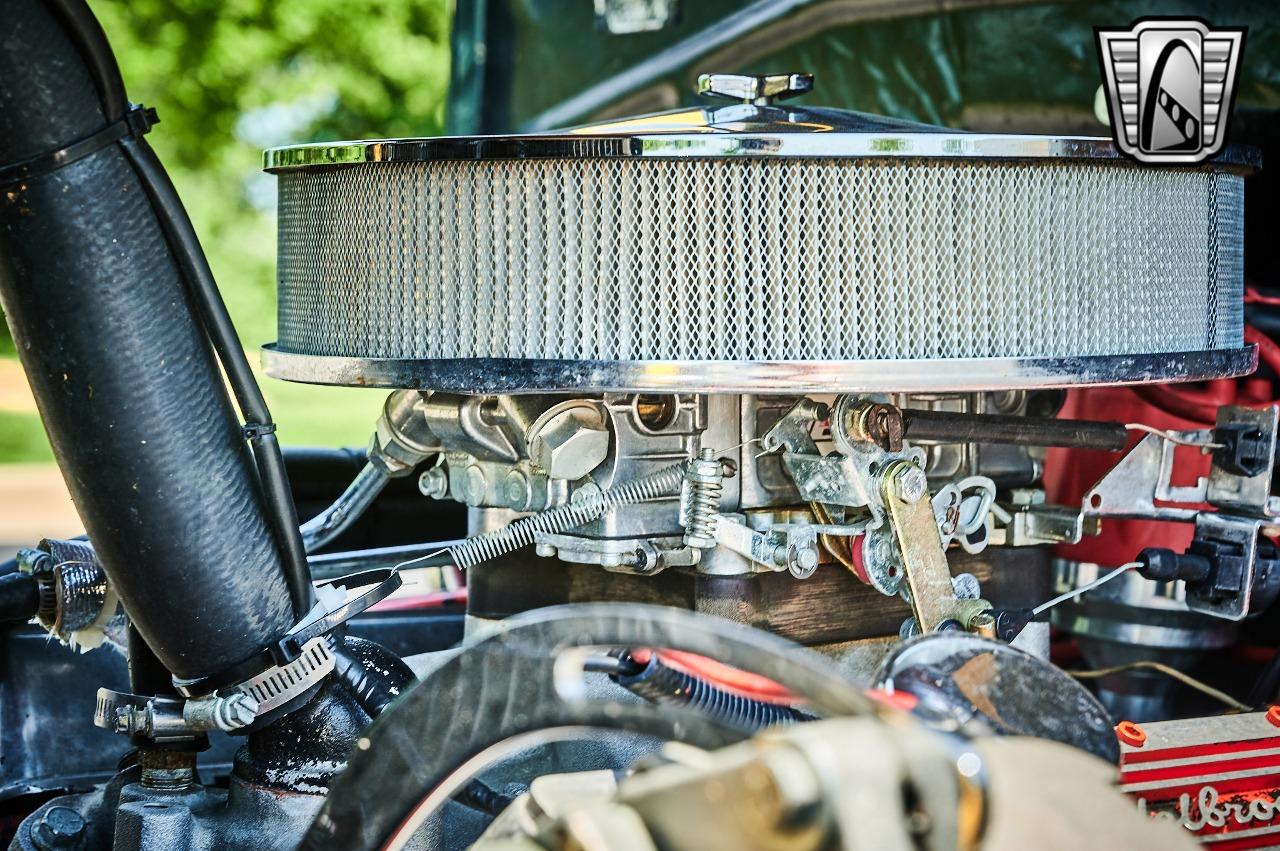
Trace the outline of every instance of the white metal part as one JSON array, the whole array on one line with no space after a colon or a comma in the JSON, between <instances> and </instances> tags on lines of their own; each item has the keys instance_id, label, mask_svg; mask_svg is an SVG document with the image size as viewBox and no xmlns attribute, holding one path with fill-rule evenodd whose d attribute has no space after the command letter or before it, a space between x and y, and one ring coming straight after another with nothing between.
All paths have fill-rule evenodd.
<instances>
[{"instance_id":1,"label":"white metal part","mask_svg":"<svg viewBox=\"0 0 1280 851\"><path fill-rule=\"evenodd\" d=\"M838 363L883 364L1041 358L1056 364L1058 383L1076 383L1087 372L1098 382L1143 380L1141 368L1100 376L1084 358L1240 350L1242 333L1240 247L1243 178L1237 174L1134 167L1111 161L819 157L486 159L381 162L283 171L280 176L280 328L271 371L281 377L361 383L407 380L375 376L381 362L425 366L453 368L443 388L492 390L487 358L548 364L542 374L524 376L530 390L590 383L578 365L598 365L596 386L647 387L664 376L683 381L683 390L719 389L706 366L727 363L813 365ZM932 374L937 386L1003 386L1000 374L979 368ZM316 377L332 366L296 358L366 359L374 375ZM657 363L657 374L625 368ZM1172 360L1170 378L1186 377Z\"/></svg>"},{"instance_id":2,"label":"white metal part","mask_svg":"<svg viewBox=\"0 0 1280 851\"><path fill-rule=\"evenodd\" d=\"M304 644L298 657L285 665L273 667L235 687L257 703L257 714L263 714L287 703L323 679L335 666L335 659L329 647L325 636L319 636Z\"/></svg>"}]
</instances>

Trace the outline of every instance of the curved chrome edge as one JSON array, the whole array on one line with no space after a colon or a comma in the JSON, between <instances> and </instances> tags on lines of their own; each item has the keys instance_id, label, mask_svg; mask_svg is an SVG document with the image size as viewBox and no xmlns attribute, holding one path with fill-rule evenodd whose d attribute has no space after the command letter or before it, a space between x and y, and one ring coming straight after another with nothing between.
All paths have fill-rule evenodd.
<instances>
[{"instance_id":1,"label":"curved chrome edge","mask_svg":"<svg viewBox=\"0 0 1280 851\"><path fill-rule=\"evenodd\" d=\"M264 169L269 172L381 162L408 162L549 159L785 157L798 158L937 158L1102 160L1137 166L1117 149L1110 139L1099 137L1064 137L954 133L831 133L777 134L725 133L630 135L593 135L561 134L371 140L295 145L268 149L264 154ZM1225 148L1217 157L1199 166L1248 174L1261 167L1261 154L1257 148L1236 145Z\"/></svg>"},{"instance_id":2,"label":"curved chrome edge","mask_svg":"<svg viewBox=\"0 0 1280 851\"><path fill-rule=\"evenodd\" d=\"M1251 344L1239 349L1144 355L916 360L744 362L716 361L636 362L506 359L426 360L321 356L291 353L269 345L262 347L262 363L269 377L304 383L396 389L424 389L474 394L571 392L616 392L779 393L967 391L1161 383L1234 377L1251 373L1257 366L1257 347Z\"/></svg>"}]
</instances>

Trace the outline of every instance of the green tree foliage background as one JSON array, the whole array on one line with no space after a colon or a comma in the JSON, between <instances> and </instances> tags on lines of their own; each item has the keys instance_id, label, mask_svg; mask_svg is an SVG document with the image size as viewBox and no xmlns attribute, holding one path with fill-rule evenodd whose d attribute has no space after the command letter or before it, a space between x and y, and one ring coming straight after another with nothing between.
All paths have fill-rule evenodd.
<instances>
[{"instance_id":1,"label":"green tree foliage background","mask_svg":"<svg viewBox=\"0 0 1280 851\"><path fill-rule=\"evenodd\" d=\"M113 45L131 100L157 108L162 122L147 137L170 172L195 225L244 344L251 350L275 337L275 179L261 171L263 148L291 143L373 137L428 135L442 133L449 72L449 34L453 0L136 0L88 0ZM309 389L267 380L265 385L285 438L292 442L360 442L369 431L380 393ZM10 442L45 446L34 411L0 424ZM40 451L7 451L0 440L0 461L47 457ZM14 355L6 326L0 321L0 357ZM359 420L361 431L348 434Z\"/></svg>"},{"instance_id":2,"label":"green tree foliage background","mask_svg":"<svg viewBox=\"0 0 1280 851\"><path fill-rule=\"evenodd\" d=\"M89 0L113 45L131 99L158 108L162 122L149 137L171 174L191 214L245 344L253 347L274 336L274 184L260 169L262 148L298 142L385 136L431 135L442 131L449 66L448 38L452 0L307 0L285 4L274 0Z\"/></svg>"}]
</instances>

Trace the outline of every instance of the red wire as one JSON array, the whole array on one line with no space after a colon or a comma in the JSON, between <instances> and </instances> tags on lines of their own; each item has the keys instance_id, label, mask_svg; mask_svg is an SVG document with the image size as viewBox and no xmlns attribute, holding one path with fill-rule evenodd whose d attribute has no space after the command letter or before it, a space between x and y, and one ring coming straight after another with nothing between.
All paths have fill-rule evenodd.
<instances>
[{"instance_id":1,"label":"red wire","mask_svg":"<svg viewBox=\"0 0 1280 851\"><path fill-rule=\"evenodd\" d=\"M1244 342L1257 344L1259 348L1259 357L1262 362L1278 375L1280 375L1280 347L1267 335L1253 326L1246 325L1244 331ZM1280 305L1280 298L1275 302Z\"/></svg>"},{"instance_id":2,"label":"red wire","mask_svg":"<svg viewBox=\"0 0 1280 851\"><path fill-rule=\"evenodd\" d=\"M628 653L638 664L645 665L655 654L661 664L678 671L696 677L721 690L754 700L781 705L793 705L804 702L792 692L768 678L738 669L704 656L687 652L667 649L634 648Z\"/></svg>"},{"instance_id":3,"label":"red wire","mask_svg":"<svg viewBox=\"0 0 1280 851\"><path fill-rule=\"evenodd\" d=\"M1280 297L1265 295L1255 288L1251 286L1246 286L1244 296L1244 302L1247 304L1258 304L1270 306L1280 306Z\"/></svg>"}]
</instances>

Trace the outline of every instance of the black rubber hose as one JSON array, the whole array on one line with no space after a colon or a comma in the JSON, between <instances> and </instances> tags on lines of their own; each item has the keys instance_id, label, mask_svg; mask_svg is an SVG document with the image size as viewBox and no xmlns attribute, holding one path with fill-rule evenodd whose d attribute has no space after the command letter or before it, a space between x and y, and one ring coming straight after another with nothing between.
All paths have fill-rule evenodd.
<instances>
[{"instance_id":1,"label":"black rubber hose","mask_svg":"<svg viewBox=\"0 0 1280 851\"><path fill-rule=\"evenodd\" d=\"M700 710L714 721L748 731L753 731L772 725L814 720L814 716L789 706L766 703L722 690L695 676L676 670L661 663L655 654L643 666L626 656L623 661L625 667L629 662L631 668L613 676L614 680L633 693L653 703L679 704Z\"/></svg>"},{"instance_id":2,"label":"black rubber hose","mask_svg":"<svg viewBox=\"0 0 1280 851\"><path fill-rule=\"evenodd\" d=\"M282 453L274 429L274 422L242 348L191 222L168 176L151 148L143 141L128 138L121 141L122 148L140 175L167 236L175 259L193 293L201 317L245 420L254 425L250 438L274 533L280 548L296 618L302 618L315 602L308 564Z\"/></svg>"},{"instance_id":3,"label":"black rubber hose","mask_svg":"<svg viewBox=\"0 0 1280 851\"><path fill-rule=\"evenodd\" d=\"M33 577L15 571L7 574L0 574L0 624L25 623L35 617L40 605L40 594L37 581Z\"/></svg>"},{"instance_id":4,"label":"black rubber hose","mask_svg":"<svg viewBox=\"0 0 1280 851\"><path fill-rule=\"evenodd\" d=\"M217 365L145 185L119 145L113 144L51 173L7 186L0 195L0 297L59 465L104 568L136 627L167 669L183 678L202 677L255 655L294 623L293 606L278 543L268 522L261 486ZM51 5L35 0L6 0L4 26L0 28L0 164L18 162L94 134L109 122L101 85L90 71L106 62L81 48L63 24L70 1Z\"/></svg>"},{"instance_id":5,"label":"black rubber hose","mask_svg":"<svg viewBox=\"0 0 1280 851\"><path fill-rule=\"evenodd\" d=\"M338 640L334 650L336 674L369 716L375 718L416 679L412 670L400 657L373 641L348 635Z\"/></svg>"},{"instance_id":6,"label":"black rubber hose","mask_svg":"<svg viewBox=\"0 0 1280 851\"><path fill-rule=\"evenodd\" d=\"M256 465L261 477L273 530L283 557L296 619L308 613L315 600L286 472L271 414L244 352L189 217L169 177L148 143L127 136L119 143L140 176L184 278L193 295L197 311L225 373L243 418L255 426L249 433ZM100 97L106 123L121 119L129 105L119 68L103 30L83 0L47 0L79 53Z\"/></svg>"}]
</instances>

